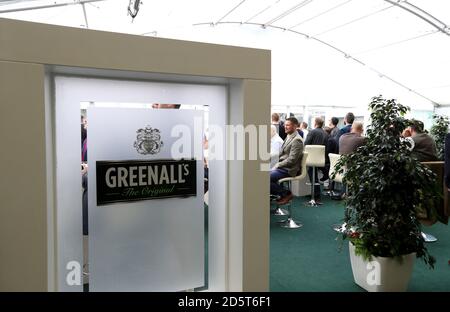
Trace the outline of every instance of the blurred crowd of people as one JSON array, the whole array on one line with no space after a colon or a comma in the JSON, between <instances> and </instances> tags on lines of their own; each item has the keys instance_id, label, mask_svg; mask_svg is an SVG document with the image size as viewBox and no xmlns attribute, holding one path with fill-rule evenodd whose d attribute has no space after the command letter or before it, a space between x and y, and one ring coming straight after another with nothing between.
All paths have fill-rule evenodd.
<instances>
[{"instance_id":1,"label":"blurred crowd of people","mask_svg":"<svg viewBox=\"0 0 450 312\"><path fill-rule=\"evenodd\" d=\"M362 122L356 121L354 113L350 112L344 116L344 124L343 128L338 128L339 118L331 117L326 126L322 117L316 117L312 128L308 128L307 122L300 122L294 117L288 118L284 121L280 120L280 114L272 113L271 162L271 194L279 197L277 204L284 204L290 201L293 196L290 190L283 189L278 182L281 178L292 177L300 174L301 168L301 162L304 146L311 145L325 145L325 166L317 170L321 172L320 182L326 184L331 191L332 198L338 199L344 197L343 186L340 191L334 190L334 183L329 183L330 160L328 156L331 153L345 155L353 153L359 147L366 143L366 137L364 137L364 126ZM402 134L403 140L407 141L414 157L421 161L434 161L438 159L435 140L424 130L424 123L414 119L409 121L409 125ZM314 185L315 202L321 204L321 194L320 185ZM312 181L313 168L308 167L308 175ZM318 172L314 172L315 176L318 177Z\"/></svg>"}]
</instances>

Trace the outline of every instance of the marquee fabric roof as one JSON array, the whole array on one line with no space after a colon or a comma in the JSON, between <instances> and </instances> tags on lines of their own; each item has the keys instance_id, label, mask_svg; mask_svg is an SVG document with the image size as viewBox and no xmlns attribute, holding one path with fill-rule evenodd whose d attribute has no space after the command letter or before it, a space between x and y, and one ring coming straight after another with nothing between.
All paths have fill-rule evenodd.
<instances>
[{"instance_id":1,"label":"marquee fabric roof","mask_svg":"<svg viewBox=\"0 0 450 312\"><path fill-rule=\"evenodd\" d=\"M366 105L372 96L382 94L386 97L399 99L402 103L419 110L431 110L435 106L445 106L450 104L450 1L442 0L220 0L140 0L75 0L67 1L23 0L0 0L0 17L148 36L153 36L270 49L272 50L272 106L360 107ZM127 11L130 5L131 13L137 13L134 20Z\"/></svg>"}]
</instances>

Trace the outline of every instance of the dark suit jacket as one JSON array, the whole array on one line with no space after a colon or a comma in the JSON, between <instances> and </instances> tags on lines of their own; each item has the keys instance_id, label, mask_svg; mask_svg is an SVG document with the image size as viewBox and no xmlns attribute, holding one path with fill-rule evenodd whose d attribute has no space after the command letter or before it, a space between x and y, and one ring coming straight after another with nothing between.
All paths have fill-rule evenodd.
<instances>
[{"instance_id":1,"label":"dark suit jacket","mask_svg":"<svg viewBox=\"0 0 450 312\"><path fill-rule=\"evenodd\" d=\"M412 153L420 162L427 161L438 161L437 155L436 144L433 138L429 135L425 133L420 133L412 137L415 144Z\"/></svg>"},{"instance_id":2,"label":"dark suit jacket","mask_svg":"<svg viewBox=\"0 0 450 312\"><path fill-rule=\"evenodd\" d=\"M290 176L295 176L299 174L301 170L301 164L303 153L303 143L301 138L297 131L295 131L292 136L287 136L282 146L279 156L279 162L275 166L275 168L283 168L287 169Z\"/></svg>"},{"instance_id":3,"label":"dark suit jacket","mask_svg":"<svg viewBox=\"0 0 450 312\"><path fill-rule=\"evenodd\" d=\"M340 137L344 134L352 132L351 131L352 124L348 124L346 125L341 129L339 131L336 135L335 137L339 145L339 143Z\"/></svg>"},{"instance_id":4,"label":"dark suit jacket","mask_svg":"<svg viewBox=\"0 0 450 312\"><path fill-rule=\"evenodd\" d=\"M306 138L305 145L322 145L326 146L328 137L328 134L321 128L315 128L309 132Z\"/></svg>"},{"instance_id":5,"label":"dark suit jacket","mask_svg":"<svg viewBox=\"0 0 450 312\"><path fill-rule=\"evenodd\" d=\"M338 154L339 152L338 143L335 138L330 135L327 141L326 147L325 150L325 162L326 164L330 164L329 153Z\"/></svg>"}]
</instances>

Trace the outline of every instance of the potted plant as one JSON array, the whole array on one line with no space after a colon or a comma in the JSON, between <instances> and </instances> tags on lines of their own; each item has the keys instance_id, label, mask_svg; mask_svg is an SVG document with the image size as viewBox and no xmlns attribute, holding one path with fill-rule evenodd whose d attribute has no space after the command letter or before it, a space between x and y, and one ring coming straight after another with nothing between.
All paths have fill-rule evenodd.
<instances>
[{"instance_id":1,"label":"potted plant","mask_svg":"<svg viewBox=\"0 0 450 312\"><path fill-rule=\"evenodd\" d=\"M343 182L347 187L346 205L344 221L346 230L342 232L342 239L348 239L353 272L356 283L365 289L371 291L406 291L415 257L422 258L432 269L435 260L427 251L421 233L421 226L416 215L417 208L423 204L424 200L439 196L435 186L435 174L411 156L408 142L401 139L401 134L407 125L407 120L402 117L409 109L393 100L387 100L379 96L373 98L369 106L371 113L371 123L368 127L366 144L360 147L352 154L342 156L335 167L337 173L344 174Z\"/></svg>"},{"instance_id":2,"label":"potted plant","mask_svg":"<svg viewBox=\"0 0 450 312\"><path fill-rule=\"evenodd\" d=\"M439 160L443 160L444 158L444 151L445 139L446 135L448 132L449 122L450 124L448 117L436 114L433 115L433 120L434 122L431 128L430 134L436 142L436 146L438 158Z\"/></svg>"}]
</instances>

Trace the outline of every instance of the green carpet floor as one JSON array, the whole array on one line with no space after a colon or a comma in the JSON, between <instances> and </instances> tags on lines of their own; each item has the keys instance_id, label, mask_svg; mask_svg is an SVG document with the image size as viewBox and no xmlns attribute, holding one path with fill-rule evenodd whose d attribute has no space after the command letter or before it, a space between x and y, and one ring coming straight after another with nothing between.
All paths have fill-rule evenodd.
<instances>
[{"instance_id":1,"label":"green carpet floor","mask_svg":"<svg viewBox=\"0 0 450 312\"><path fill-rule=\"evenodd\" d=\"M283 217L271 216L270 265L270 290L275 291L350 292L356 292L365 291L354 283L350 263L347 240L341 245L337 239L337 234L331 229L334 225L342 222L344 211L343 201L335 201L323 197L323 205L316 207L308 207L304 205L306 198L300 197L294 199L293 218L302 222L303 227L296 229L281 228L277 222ZM428 251L437 259L434 271L430 270L421 259L416 259L414 270L409 286L408 291L414 292L421 291L450 291L450 226L438 223L430 227L424 227L425 232L433 235L439 238L437 242L427 244Z\"/></svg>"}]
</instances>

